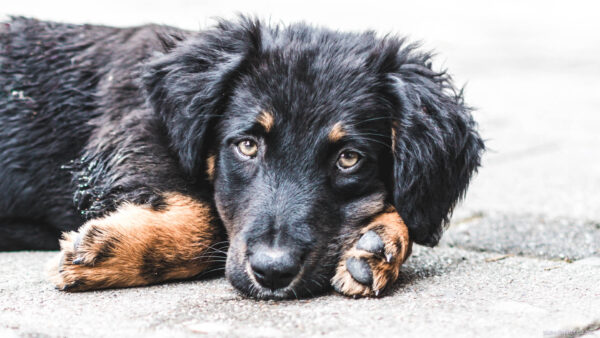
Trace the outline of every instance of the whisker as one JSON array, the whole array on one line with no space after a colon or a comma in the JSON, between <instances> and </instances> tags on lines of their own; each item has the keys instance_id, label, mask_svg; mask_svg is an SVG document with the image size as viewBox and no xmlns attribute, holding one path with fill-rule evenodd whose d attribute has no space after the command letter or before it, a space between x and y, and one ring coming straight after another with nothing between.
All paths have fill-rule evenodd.
<instances>
[{"instance_id":1,"label":"whisker","mask_svg":"<svg viewBox=\"0 0 600 338\"><path fill-rule=\"evenodd\" d=\"M223 252L210 250L206 250L202 252L197 256L207 257L210 256L219 257L223 257L227 256L227 254Z\"/></svg>"},{"instance_id":2,"label":"whisker","mask_svg":"<svg viewBox=\"0 0 600 338\"><path fill-rule=\"evenodd\" d=\"M196 245L207 250L212 250L217 252L226 253L225 251L218 248L214 248L211 246L210 246L203 244L198 244Z\"/></svg>"},{"instance_id":3,"label":"whisker","mask_svg":"<svg viewBox=\"0 0 600 338\"><path fill-rule=\"evenodd\" d=\"M211 256L205 257L200 256L192 259L193 260L202 260L209 259L211 263L212 262L226 262L226 258L224 257L215 256Z\"/></svg>"},{"instance_id":4,"label":"whisker","mask_svg":"<svg viewBox=\"0 0 600 338\"><path fill-rule=\"evenodd\" d=\"M219 263L219 265L223 265L227 262L226 261L218 260L211 260L207 261L203 261L202 263L208 264Z\"/></svg>"},{"instance_id":5,"label":"whisker","mask_svg":"<svg viewBox=\"0 0 600 338\"><path fill-rule=\"evenodd\" d=\"M379 136L385 139L389 138L387 137L389 136L384 134L372 132L361 132L359 133L355 133L358 135L364 135L375 136Z\"/></svg>"},{"instance_id":6,"label":"whisker","mask_svg":"<svg viewBox=\"0 0 600 338\"><path fill-rule=\"evenodd\" d=\"M351 124L353 126L357 126L365 123L374 121L378 120L387 119L394 119L393 117L389 116L385 116L381 117L381 116L379 117L370 118L363 120L362 120L358 122Z\"/></svg>"},{"instance_id":7,"label":"whisker","mask_svg":"<svg viewBox=\"0 0 600 338\"><path fill-rule=\"evenodd\" d=\"M306 291L308 291L308 292L311 296L312 297L314 298L314 294L311 292L309 288L304 285L303 286Z\"/></svg>"},{"instance_id":8,"label":"whisker","mask_svg":"<svg viewBox=\"0 0 600 338\"><path fill-rule=\"evenodd\" d=\"M312 278L311 283L315 283L316 284L321 288L323 288L323 286L320 282L319 283L317 279L313 279Z\"/></svg>"},{"instance_id":9,"label":"whisker","mask_svg":"<svg viewBox=\"0 0 600 338\"><path fill-rule=\"evenodd\" d=\"M356 136L360 137L367 136L377 136L382 138L383 139L388 139L389 135L378 133L360 132L362 133L351 133L346 135L351 136Z\"/></svg>"},{"instance_id":10,"label":"whisker","mask_svg":"<svg viewBox=\"0 0 600 338\"><path fill-rule=\"evenodd\" d=\"M207 245L199 242L195 245L201 246L205 248L211 250L215 250L213 251L217 252L224 254L227 254L227 252L225 251L214 247L214 245Z\"/></svg>"},{"instance_id":11,"label":"whisker","mask_svg":"<svg viewBox=\"0 0 600 338\"><path fill-rule=\"evenodd\" d=\"M348 136L353 136L362 137L367 140L370 141L381 144L387 148L391 149L391 145L389 144L376 139L367 137L364 137L364 134L348 134Z\"/></svg>"},{"instance_id":12,"label":"whisker","mask_svg":"<svg viewBox=\"0 0 600 338\"><path fill-rule=\"evenodd\" d=\"M222 271L226 270L225 269L224 267L219 267L221 268L217 268L209 270L203 271L199 274L198 273L198 277L201 277L207 274Z\"/></svg>"}]
</instances>

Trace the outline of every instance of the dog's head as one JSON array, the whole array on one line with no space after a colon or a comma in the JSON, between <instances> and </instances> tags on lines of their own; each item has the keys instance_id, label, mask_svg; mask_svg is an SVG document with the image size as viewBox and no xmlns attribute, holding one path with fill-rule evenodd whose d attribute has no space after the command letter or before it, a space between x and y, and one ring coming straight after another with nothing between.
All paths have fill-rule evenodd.
<instances>
[{"instance_id":1,"label":"dog's head","mask_svg":"<svg viewBox=\"0 0 600 338\"><path fill-rule=\"evenodd\" d=\"M429 54L419 52L399 38L377 38L374 33L351 34L310 27L302 24L285 27L264 27L256 20L242 19L238 22L223 21L214 28L183 41L150 64L144 78L150 103L163 120L182 167L192 177L212 183L218 212L228 232L230 243L226 272L231 283L244 293L259 297L286 297L314 292L324 288L333 274L344 235L353 232L369 218L383 210L387 204L394 204L409 228L412 241L433 247L438 241L454 205L463 194L473 173L478 166L483 145L469 111L446 74L432 71Z\"/></svg>"}]
</instances>

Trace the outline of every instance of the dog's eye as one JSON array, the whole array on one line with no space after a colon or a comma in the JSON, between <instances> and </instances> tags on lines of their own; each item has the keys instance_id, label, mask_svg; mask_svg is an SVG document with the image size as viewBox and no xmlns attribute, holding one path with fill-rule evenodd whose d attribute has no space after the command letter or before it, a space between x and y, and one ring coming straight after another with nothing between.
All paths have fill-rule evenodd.
<instances>
[{"instance_id":1,"label":"dog's eye","mask_svg":"<svg viewBox=\"0 0 600 338\"><path fill-rule=\"evenodd\" d=\"M250 157L255 157L258 152L258 145L255 141L247 139L240 141L237 145L237 147L240 153L245 156Z\"/></svg>"},{"instance_id":2,"label":"dog's eye","mask_svg":"<svg viewBox=\"0 0 600 338\"><path fill-rule=\"evenodd\" d=\"M342 169L349 169L355 166L359 161L361 157L357 152L351 151L345 151L340 154L340 155L337 162L338 167Z\"/></svg>"}]
</instances>

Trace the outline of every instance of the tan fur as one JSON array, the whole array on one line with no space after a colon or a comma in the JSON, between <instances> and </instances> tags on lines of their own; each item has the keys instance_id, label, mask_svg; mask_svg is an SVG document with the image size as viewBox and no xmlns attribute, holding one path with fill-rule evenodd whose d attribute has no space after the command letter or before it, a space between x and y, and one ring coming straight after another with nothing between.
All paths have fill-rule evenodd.
<instances>
[{"instance_id":1,"label":"tan fur","mask_svg":"<svg viewBox=\"0 0 600 338\"><path fill-rule=\"evenodd\" d=\"M336 142L342 139L346 134L340 121L334 124L328 135L329 140L332 142Z\"/></svg>"},{"instance_id":2,"label":"tan fur","mask_svg":"<svg viewBox=\"0 0 600 338\"><path fill-rule=\"evenodd\" d=\"M336 274L332 279L332 284L337 291L348 296L371 296L375 295L380 291L397 280L402 265L410 255L412 247L412 242L409 238L408 229L401 218L395 210L388 208L385 212L373 219L371 223L362 229L355 240L351 244L349 249L343 254L336 270ZM385 253L392 254L392 259L389 263L384 258L363 250L356 249L355 244L361 236L369 230L377 232L383 241L385 246ZM346 269L346 260L351 257L354 257L358 259L365 258L369 264L373 273L373 284L368 286L357 282Z\"/></svg>"},{"instance_id":3,"label":"tan fur","mask_svg":"<svg viewBox=\"0 0 600 338\"><path fill-rule=\"evenodd\" d=\"M274 125L274 119L273 115L269 112L265 111L263 111L258 115L257 120L257 122L263 126L266 132L270 132Z\"/></svg>"},{"instance_id":4,"label":"tan fur","mask_svg":"<svg viewBox=\"0 0 600 338\"><path fill-rule=\"evenodd\" d=\"M215 155L211 155L207 157L206 164L206 173L210 182L214 180L215 170L215 165L216 157Z\"/></svg>"},{"instance_id":5,"label":"tan fur","mask_svg":"<svg viewBox=\"0 0 600 338\"><path fill-rule=\"evenodd\" d=\"M218 232L212 224L210 207L189 197L178 194L165 194L167 207L163 210L154 210L148 206L125 204L106 217L90 220L76 232L65 233L61 242L61 253L57 260L51 263L51 279L58 288L71 291L79 291L111 287L122 287L144 285L172 279L188 278L200 273L210 265L211 258L202 256L212 256L210 248L218 239L214 236ZM155 262L167 264L158 273L150 274L146 271L149 257ZM79 264L72 263L77 259L81 260Z\"/></svg>"}]
</instances>

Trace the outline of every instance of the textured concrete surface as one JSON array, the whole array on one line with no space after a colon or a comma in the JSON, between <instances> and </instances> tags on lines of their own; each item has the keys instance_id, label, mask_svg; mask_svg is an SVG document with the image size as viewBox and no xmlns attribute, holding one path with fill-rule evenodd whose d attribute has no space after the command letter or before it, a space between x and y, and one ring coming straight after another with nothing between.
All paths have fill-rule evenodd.
<instances>
[{"instance_id":1,"label":"textured concrete surface","mask_svg":"<svg viewBox=\"0 0 600 338\"><path fill-rule=\"evenodd\" d=\"M278 302L255 301L242 298L222 278L80 294L67 294L56 291L43 279L43 266L53 253L30 252L0 253L0 336L234 336L502 336L600 336L600 134L600 22L596 17L600 8L594 2L508 1L492 3L473 0L399 2L391 8L390 2L369 1L301 2L250 1L194 2L185 0L136 2L108 1L96 3L24 0L1 3L0 15L17 14L75 22L90 22L124 26L149 22L166 23L192 29L209 24L212 16L230 17L237 11L288 22L303 20L341 29L393 31L426 41L424 47L439 50L438 63L449 68L459 83L467 82L466 101L477 108L476 115L489 148L483 164L441 245L436 249L416 248L394 289L385 298L354 300L331 294L307 300Z\"/></svg>"},{"instance_id":2,"label":"textured concrete surface","mask_svg":"<svg viewBox=\"0 0 600 338\"><path fill-rule=\"evenodd\" d=\"M456 222L450 231L446 233L443 240L448 246L477 251L502 253L554 260L559 259L571 261L589 257L600 256L600 222L582 221L577 219L559 218L548 219L542 215L521 215L497 213L489 215L478 214L471 218Z\"/></svg>"},{"instance_id":3,"label":"textured concrete surface","mask_svg":"<svg viewBox=\"0 0 600 338\"><path fill-rule=\"evenodd\" d=\"M116 334L120 336L184 336L198 334L237 336L363 336L367 335L396 336L400 335L445 337L449 334L505 336L517 332L521 335L538 336L566 330L585 330L600 327L599 307L600 291L596 286L600 272L600 259L571 263L520 257L506 257L494 254L442 247L432 250L419 248L403 271L400 281L385 298L352 300L334 294L302 301L255 301L242 298L221 278L205 281L194 281L123 290L113 290L75 294L57 292L41 278L40 273L44 261L50 257L50 253L13 253L0 255L0 274L18 277L0 282L0 322L5 332L23 335L79 336L83 337Z\"/></svg>"}]
</instances>

